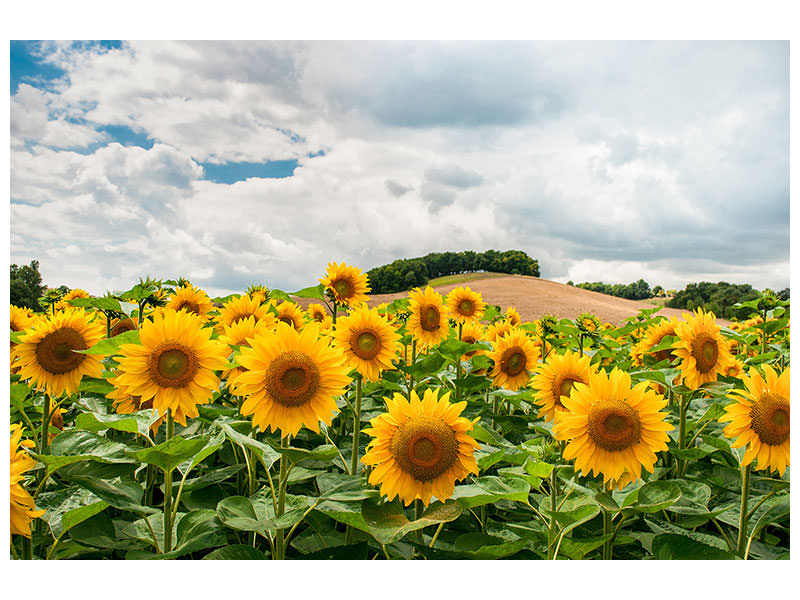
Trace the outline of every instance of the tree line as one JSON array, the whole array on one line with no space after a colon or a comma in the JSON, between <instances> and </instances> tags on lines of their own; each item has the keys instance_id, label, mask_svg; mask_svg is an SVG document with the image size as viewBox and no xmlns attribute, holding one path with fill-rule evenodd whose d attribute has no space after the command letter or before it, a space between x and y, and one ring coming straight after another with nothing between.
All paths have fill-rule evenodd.
<instances>
[{"instance_id":1,"label":"tree line","mask_svg":"<svg viewBox=\"0 0 800 600\"><path fill-rule=\"evenodd\" d=\"M652 292L648 283L642 279L637 280L639 281L627 284L608 284L601 282L586 282L577 284L576 287L628 299L646 299L652 297L661 289L658 285Z\"/></svg>"},{"instance_id":2,"label":"tree line","mask_svg":"<svg viewBox=\"0 0 800 600\"><path fill-rule=\"evenodd\" d=\"M698 308L713 312L719 317L730 319L737 319L746 318L751 309L740 310L734 309L733 305L755 299L759 297L759 291L748 284L731 284L727 282L701 282L688 284L684 290L676 292L673 298L666 302L666 307L694 310ZM779 300L789 300L790 294L789 287L776 293Z\"/></svg>"},{"instance_id":3,"label":"tree line","mask_svg":"<svg viewBox=\"0 0 800 600\"><path fill-rule=\"evenodd\" d=\"M389 264L373 268L367 272L372 292L376 294L399 292L427 284L430 279L455 274L483 271L536 276L540 274L538 261L529 257L526 253L518 250L509 250L501 252L491 249L484 252L465 251L457 252L430 253L422 257L407 259L398 259Z\"/></svg>"}]
</instances>

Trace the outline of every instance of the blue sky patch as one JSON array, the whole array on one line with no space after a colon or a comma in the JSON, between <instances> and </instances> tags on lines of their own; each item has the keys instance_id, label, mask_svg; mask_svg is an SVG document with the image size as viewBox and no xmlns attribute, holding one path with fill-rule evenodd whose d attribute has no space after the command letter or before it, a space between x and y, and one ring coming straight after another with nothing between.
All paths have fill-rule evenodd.
<instances>
[{"instance_id":1,"label":"blue sky patch","mask_svg":"<svg viewBox=\"0 0 800 600\"><path fill-rule=\"evenodd\" d=\"M98 131L103 132L110 136L110 143L116 142L124 146L138 146L148 150L154 146L154 140L145 133L141 132L137 132L127 126L119 125L107 125L98 127L97 128Z\"/></svg>"},{"instance_id":2,"label":"blue sky patch","mask_svg":"<svg viewBox=\"0 0 800 600\"><path fill-rule=\"evenodd\" d=\"M263 163L245 162L232 162L220 164L205 162L200 163L204 170L205 179L218 183L230 184L250 178L280 178L291 177L299 164L295 158L286 160L268 161Z\"/></svg>"}]
</instances>

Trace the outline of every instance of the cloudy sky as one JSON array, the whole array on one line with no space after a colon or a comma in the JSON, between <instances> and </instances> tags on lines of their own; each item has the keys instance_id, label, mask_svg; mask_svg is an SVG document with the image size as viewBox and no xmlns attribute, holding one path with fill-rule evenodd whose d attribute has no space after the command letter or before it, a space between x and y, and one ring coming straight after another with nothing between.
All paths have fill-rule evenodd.
<instances>
[{"instance_id":1,"label":"cloudy sky","mask_svg":"<svg viewBox=\"0 0 800 600\"><path fill-rule=\"evenodd\" d=\"M99 292L126 289L141 275L169 278L185 276L214 295L240 291L255 282L292 291L315 283L331 260L367 269L398 259L443 251L520 249L537 259L546 279L626 283L642 277L651 284L680 289L689 282L722 280L778 289L789 285L789 44L785 42L140 42L10 42L10 259L19 264L38 259L45 283Z\"/></svg>"}]
</instances>

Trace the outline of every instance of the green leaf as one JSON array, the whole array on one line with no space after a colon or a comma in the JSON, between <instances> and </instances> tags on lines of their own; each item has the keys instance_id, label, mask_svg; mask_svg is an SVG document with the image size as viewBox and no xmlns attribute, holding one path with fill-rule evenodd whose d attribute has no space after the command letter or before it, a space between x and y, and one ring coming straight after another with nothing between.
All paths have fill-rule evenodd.
<instances>
[{"instance_id":1,"label":"green leaf","mask_svg":"<svg viewBox=\"0 0 800 600\"><path fill-rule=\"evenodd\" d=\"M236 544L223 547L213 551L207 555L203 557L203 560L266 560L267 556L262 552L248 545L242 544Z\"/></svg>"},{"instance_id":2,"label":"green leaf","mask_svg":"<svg viewBox=\"0 0 800 600\"><path fill-rule=\"evenodd\" d=\"M54 537L58 537L62 532L62 516L68 512L78 508L90 505L98 502L99 498L89 491L75 485L71 485L50 491L43 491L36 499L36 508L47 510L42 518L47 522Z\"/></svg>"},{"instance_id":3,"label":"green leaf","mask_svg":"<svg viewBox=\"0 0 800 600\"><path fill-rule=\"evenodd\" d=\"M739 558L732 552L708 545L683 535L668 533L662 533L654 537L652 541L652 553L655 558L661 560L702 560L735 559Z\"/></svg>"},{"instance_id":4,"label":"green leaf","mask_svg":"<svg viewBox=\"0 0 800 600\"><path fill-rule=\"evenodd\" d=\"M286 448L282 448L278 442L269 438L265 441L278 453L287 455L291 461L296 463L306 460L315 460L324 462L328 462L338 456L338 452L335 446L328 444L322 445L312 450L292 447Z\"/></svg>"},{"instance_id":5,"label":"green leaf","mask_svg":"<svg viewBox=\"0 0 800 600\"><path fill-rule=\"evenodd\" d=\"M217 506L217 516L224 525L233 529L243 531L264 533L270 529L277 529L275 522L267 518L265 507L263 503L255 503L245 496L232 496L219 502Z\"/></svg>"},{"instance_id":6,"label":"green leaf","mask_svg":"<svg viewBox=\"0 0 800 600\"><path fill-rule=\"evenodd\" d=\"M311 298L315 299L324 300L324 286L321 284L316 284L318 285L308 287L297 291L290 294L292 296L303 298Z\"/></svg>"},{"instance_id":7,"label":"green leaf","mask_svg":"<svg viewBox=\"0 0 800 600\"><path fill-rule=\"evenodd\" d=\"M493 503L499 500L512 500L527 503L530 485L521 479L512 478L506 479L494 476L479 477L472 484L464 485L457 485L451 498L458 501L465 508L469 508Z\"/></svg>"},{"instance_id":8,"label":"green leaf","mask_svg":"<svg viewBox=\"0 0 800 600\"><path fill-rule=\"evenodd\" d=\"M193 552L212 547L225 545L227 541L224 530L217 518L215 511L206 509L199 509L181 516L177 526L177 544L173 550L163 554L159 554L137 551L128 552L125 558L134 560L149 559L168 559L177 558Z\"/></svg>"},{"instance_id":9,"label":"green leaf","mask_svg":"<svg viewBox=\"0 0 800 600\"><path fill-rule=\"evenodd\" d=\"M99 513L110 505L106 502L101 500L97 502L70 510L61 516L61 520L62 532L67 532L73 527Z\"/></svg>"},{"instance_id":10,"label":"green leaf","mask_svg":"<svg viewBox=\"0 0 800 600\"><path fill-rule=\"evenodd\" d=\"M121 510L127 510L139 514L149 514L160 511L154 508L141 505L144 490L138 482L128 480L124 481L120 479L109 481L82 476L71 476L69 480L87 489L112 506Z\"/></svg>"},{"instance_id":11,"label":"green leaf","mask_svg":"<svg viewBox=\"0 0 800 600\"><path fill-rule=\"evenodd\" d=\"M314 510L325 515L338 522L348 525L365 532L370 533L369 528L362 515L362 501L352 502L324 501Z\"/></svg>"},{"instance_id":12,"label":"green leaf","mask_svg":"<svg viewBox=\"0 0 800 600\"><path fill-rule=\"evenodd\" d=\"M19 384L14 384L10 386L10 398L11 404L15 406L18 410L23 411L24 401L31 392L32 390L27 385Z\"/></svg>"},{"instance_id":13,"label":"green leaf","mask_svg":"<svg viewBox=\"0 0 800 600\"><path fill-rule=\"evenodd\" d=\"M209 456L220 449L224 444L225 437L222 432L218 432L214 437L208 439L205 446L197 453L193 456L188 464L185 462L180 464L178 468L181 473L185 475Z\"/></svg>"},{"instance_id":14,"label":"green leaf","mask_svg":"<svg viewBox=\"0 0 800 600\"><path fill-rule=\"evenodd\" d=\"M221 428L227 438L234 443L240 446L252 449L259 457L263 457L264 463L268 469L280 458L280 454L274 450L272 447L257 440L236 430L232 424L217 421L216 425ZM250 423L242 421L237 423L242 426L251 427Z\"/></svg>"},{"instance_id":15,"label":"green leaf","mask_svg":"<svg viewBox=\"0 0 800 600\"><path fill-rule=\"evenodd\" d=\"M487 560L498 559L514 555L529 545L529 540L525 539L521 539L510 541L497 537L486 534L476 532L459 535L454 541L453 550L465 558L480 560Z\"/></svg>"},{"instance_id":16,"label":"green leaf","mask_svg":"<svg viewBox=\"0 0 800 600\"><path fill-rule=\"evenodd\" d=\"M187 439L177 436L154 447L136 451L128 450L128 454L140 462L155 465L166 471L172 470L180 464L193 457L207 445L209 436L203 436L191 439Z\"/></svg>"},{"instance_id":17,"label":"green leaf","mask_svg":"<svg viewBox=\"0 0 800 600\"><path fill-rule=\"evenodd\" d=\"M552 512L548 510L547 514L555 517L557 523L563 528L564 532L568 532L583 523L590 520L600 513L600 507L595 504L582 504L571 510L563 510ZM580 500L585 502L585 499Z\"/></svg>"},{"instance_id":18,"label":"green leaf","mask_svg":"<svg viewBox=\"0 0 800 600\"><path fill-rule=\"evenodd\" d=\"M361 543L347 545L324 548L314 552L303 555L297 558L304 560L367 560L369 547L368 542L359 542Z\"/></svg>"},{"instance_id":19,"label":"green leaf","mask_svg":"<svg viewBox=\"0 0 800 600\"><path fill-rule=\"evenodd\" d=\"M417 520L409 521L400 502L387 502L381 503L367 500L363 502L362 515L369 529L370 534L381 544L388 544L396 542L408 533L430 525L453 521L461 515L462 509L460 504L452 500L448 500L444 503L438 501L431 504Z\"/></svg>"},{"instance_id":20,"label":"green leaf","mask_svg":"<svg viewBox=\"0 0 800 600\"><path fill-rule=\"evenodd\" d=\"M107 438L87 431L69 430L61 433L54 438L50 445L49 450L51 454L47 455L37 455L37 459L46 465L50 473L60 467L85 460L92 460L107 463L131 463L135 461L128 456L129 447L123 444L111 441Z\"/></svg>"},{"instance_id":21,"label":"green leaf","mask_svg":"<svg viewBox=\"0 0 800 600\"><path fill-rule=\"evenodd\" d=\"M446 362L446 359L438 353L429 354L417 359L414 363L401 368L403 371L418 379L420 379L438 372Z\"/></svg>"},{"instance_id":22,"label":"green leaf","mask_svg":"<svg viewBox=\"0 0 800 600\"><path fill-rule=\"evenodd\" d=\"M105 296L101 297L93 298L77 298L66 301L72 306L85 307L90 307L102 310L106 310L119 312L123 312L119 302L116 298Z\"/></svg>"},{"instance_id":23,"label":"green leaf","mask_svg":"<svg viewBox=\"0 0 800 600\"><path fill-rule=\"evenodd\" d=\"M443 342L438 346L437 351L446 359L452 362L457 362L467 352L479 348L478 346L456 339L452 339Z\"/></svg>"},{"instance_id":24,"label":"green leaf","mask_svg":"<svg viewBox=\"0 0 800 600\"><path fill-rule=\"evenodd\" d=\"M109 393L115 390L115 386L106 379L100 378L83 377L80 383L78 391L81 394L94 394L105 397ZM82 400L87 400L87 398L82 398Z\"/></svg>"},{"instance_id":25,"label":"green leaf","mask_svg":"<svg viewBox=\"0 0 800 600\"><path fill-rule=\"evenodd\" d=\"M670 481L655 481L646 483L636 490L634 490L626 499L624 509L632 509L637 512L652 513L657 512L673 504L679 500L682 494L681 489L678 485ZM630 500L635 500L635 504L631 506L629 504Z\"/></svg>"},{"instance_id":26,"label":"green leaf","mask_svg":"<svg viewBox=\"0 0 800 600\"><path fill-rule=\"evenodd\" d=\"M317 484L320 490L320 498L336 501L357 501L372 497L376 497L378 493L376 489L362 487L362 477L335 473L326 472L319 474L316 478Z\"/></svg>"},{"instance_id":27,"label":"green leaf","mask_svg":"<svg viewBox=\"0 0 800 600\"><path fill-rule=\"evenodd\" d=\"M140 344L139 334L138 330L131 330L118 335L112 338L99 341L95 345L88 349L80 351L76 351L84 354L97 355L104 355L109 356L119 354L120 347L124 344Z\"/></svg>"},{"instance_id":28,"label":"green leaf","mask_svg":"<svg viewBox=\"0 0 800 600\"><path fill-rule=\"evenodd\" d=\"M270 299L277 301L288 301L293 302L289 295L285 292L281 290L277 289L270 289Z\"/></svg>"},{"instance_id":29,"label":"green leaf","mask_svg":"<svg viewBox=\"0 0 800 600\"><path fill-rule=\"evenodd\" d=\"M108 429L133 433L139 433L148 437L150 426L158 420L157 414L152 410L145 410L129 414L111 414L105 415L93 413L82 413L76 417L75 424L76 428L83 430L94 432L104 431Z\"/></svg>"}]
</instances>

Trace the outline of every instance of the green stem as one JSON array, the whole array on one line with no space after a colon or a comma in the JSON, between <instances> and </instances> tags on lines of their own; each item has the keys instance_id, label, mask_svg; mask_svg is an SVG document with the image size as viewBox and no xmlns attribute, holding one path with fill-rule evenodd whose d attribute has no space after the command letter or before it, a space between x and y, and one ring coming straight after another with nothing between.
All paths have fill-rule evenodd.
<instances>
[{"instance_id":1,"label":"green stem","mask_svg":"<svg viewBox=\"0 0 800 600\"><path fill-rule=\"evenodd\" d=\"M500 397L496 396L493 399L492 410L492 414L493 412L491 423L492 429L495 429L496 424L495 420L495 416L498 412L499 408L499 398Z\"/></svg>"},{"instance_id":2,"label":"green stem","mask_svg":"<svg viewBox=\"0 0 800 600\"><path fill-rule=\"evenodd\" d=\"M414 503L415 521L420 519L422 515L423 511L423 507L422 503L420 499L415 499ZM416 538L418 542L422 543L422 529L419 529L414 532Z\"/></svg>"},{"instance_id":3,"label":"green stem","mask_svg":"<svg viewBox=\"0 0 800 600\"><path fill-rule=\"evenodd\" d=\"M604 508L602 512L603 516L603 535L612 535L612 515L606 510ZM602 556L603 560L611 560L611 549L610 538L603 543L603 549Z\"/></svg>"},{"instance_id":4,"label":"green stem","mask_svg":"<svg viewBox=\"0 0 800 600\"><path fill-rule=\"evenodd\" d=\"M445 522L441 522L438 526L433 537L432 537L431 541L429 545L429 548L433 548L434 545L439 535L443 528Z\"/></svg>"},{"instance_id":5,"label":"green stem","mask_svg":"<svg viewBox=\"0 0 800 600\"><path fill-rule=\"evenodd\" d=\"M487 508L484 503L480 508L480 515L481 533L486 534L487 532Z\"/></svg>"},{"instance_id":6,"label":"green stem","mask_svg":"<svg viewBox=\"0 0 800 600\"><path fill-rule=\"evenodd\" d=\"M584 336L583 334L579 334L579 349L580 355L582 358L583 354L583 348Z\"/></svg>"},{"instance_id":7,"label":"green stem","mask_svg":"<svg viewBox=\"0 0 800 600\"><path fill-rule=\"evenodd\" d=\"M23 537L22 544L22 548L23 556L25 560L32 560L32 553L33 555L32 548L33 548L32 539L28 537Z\"/></svg>"},{"instance_id":8,"label":"green stem","mask_svg":"<svg viewBox=\"0 0 800 600\"><path fill-rule=\"evenodd\" d=\"M691 399L690 395L682 394L680 399L679 414L678 448L683 451L686 447L686 416L688 407ZM676 474L678 478L682 478L685 473L687 461L683 458L677 458Z\"/></svg>"},{"instance_id":9,"label":"green stem","mask_svg":"<svg viewBox=\"0 0 800 600\"><path fill-rule=\"evenodd\" d=\"M164 544L163 553L167 553L171 550L172 542L172 469L164 469L164 476ZM174 436L174 419L171 409L167 409L167 424L166 441L169 441Z\"/></svg>"},{"instance_id":10,"label":"green stem","mask_svg":"<svg viewBox=\"0 0 800 600\"><path fill-rule=\"evenodd\" d=\"M750 480L750 464L741 466L741 483L742 481L739 527L737 542L737 552L740 556L744 556L747 533L747 527L749 518L748 509L748 503Z\"/></svg>"},{"instance_id":11,"label":"green stem","mask_svg":"<svg viewBox=\"0 0 800 600\"><path fill-rule=\"evenodd\" d=\"M50 394L44 394L44 402L40 437L39 444L40 454L44 454L49 442L49 427L51 404Z\"/></svg>"},{"instance_id":12,"label":"green stem","mask_svg":"<svg viewBox=\"0 0 800 600\"><path fill-rule=\"evenodd\" d=\"M278 496L278 503L276 515L276 520L284 514L289 462L288 456L285 452L281 454L280 461L279 489ZM285 538L283 529L278 529L276 535L276 546L275 559L282 560L285 558ZM290 441L288 434L284 437L281 437L281 449L288 449Z\"/></svg>"},{"instance_id":13,"label":"green stem","mask_svg":"<svg viewBox=\"0 0 800 600\"><path fill-rule=\"evenodd\" d=\"M558 504L558 486L557 469L553 468L550 477L550 512L551 512L548 530L548 560L554 559L555 553L556 527L556 519L554 513L557 512Z\"/></svg>"},{"instance_id":14,"label":"green stem","mask_svg":"<svg viewBox=\"0 0 800 600\"><path fill-rule=\"evenodd\" d=\"M460 399L460 391L458 386L457 381L460 380L462 375L461 356L456 359L456 382L454 382L454 396L456 402ZM461 341L462 336L463 324L462 322L458 322L458 340Z\"/></svg>"},{"instance_id":15,"label":"green stem","mask_svg":"<svg viewBox=\"0 0 800 600\"><path fill-rule=\"evenodd\" d=\"M351 467L351 475L357 475L359 470L359 464L358 460L361 416L362 390L362 378L360 374L356 374L356 395L355 404L353 408L353 420L354 426L353 433Z\"/></svg>"},{"instance_id":16,"label":"green stem","mask_svg":"<svg viewBox=\"0 0 800 600\"><path fill-rule=\"evenodd\" d=\"M416 340L412 340L412 351L411 366L415 363L417 351L416 350ZM412 390L413 392L414 386L414 379L413 375L409 375L409 383L408 398L410 401L411 395Z\"/></svg>"}]
</instances>

